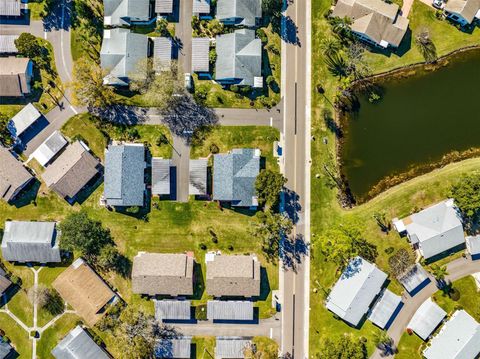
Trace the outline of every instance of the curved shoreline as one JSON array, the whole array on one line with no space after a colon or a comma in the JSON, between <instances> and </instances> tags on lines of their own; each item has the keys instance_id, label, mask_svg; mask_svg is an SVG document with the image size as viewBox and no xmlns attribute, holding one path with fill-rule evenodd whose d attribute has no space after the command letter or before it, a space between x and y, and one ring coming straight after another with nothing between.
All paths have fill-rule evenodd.
<instances>
[{"instance_id":1,"label":"curved shoreline","mask_svg":"<svg viewBox=\"0 0 480 359\"><path fill-rule=\"evenodd\" d=\"M344 170L342 151L346 135L336 139L336 153L338 164L339 175L343 183L342 189L340 195L342 207L347 207L351 208L368 202L389 189L396 186L437 169L444 167L449 164L458 162L480 156L480 147L472 147L462 151L454 150L445 154L439 159L432 162L413 164L401 172L392 174L384 177L379 181L370 187L368 191L361 196L351 193L349 182ZM449 60L454 57L463 53L476 51L480 51L480 45L472 45L451 52L438 58L437 62L433 64L428 64L424 62L416 63L394 69L373 75L366 79L374 82L391 80L397 78L408 78L419 74L412 71L420 68L427 72L432 72L449 65ZM338 110L335 113L336 121L344 134L348 134L348 123L346 123L349 112L342 112ZM351 89L354 91L359 91L356 87L358 80L352 84ZM350 198L350 201L345 201L345 198Z\"/></svg>"}]
</instances>

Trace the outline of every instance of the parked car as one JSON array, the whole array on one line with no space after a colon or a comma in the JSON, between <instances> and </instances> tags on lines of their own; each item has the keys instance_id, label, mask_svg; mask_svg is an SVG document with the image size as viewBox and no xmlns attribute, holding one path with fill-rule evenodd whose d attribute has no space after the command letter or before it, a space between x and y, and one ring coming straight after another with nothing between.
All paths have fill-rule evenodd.
<instances>
[{"instance_id":1,"label":"parked car","mask_svg":"<svg viewBox=\"0 0 480 359\"><path fill-rule=\"evenodd\" d=\"M444 5L444 1L442 0L433 0L432 4L433 6L434 7L438 9L443 9Z\"/></svg>"},{"instance_id":2,"label":"parked car","mask_svg":"<svg viewBox=\"0 0 480 359\"><path fill-rule=\"evenodd\" d=\"M187 91L192 92L193 88L192 83L192 77L190 73L185 73L185 87Z\"/></svg>"}]
</instances>

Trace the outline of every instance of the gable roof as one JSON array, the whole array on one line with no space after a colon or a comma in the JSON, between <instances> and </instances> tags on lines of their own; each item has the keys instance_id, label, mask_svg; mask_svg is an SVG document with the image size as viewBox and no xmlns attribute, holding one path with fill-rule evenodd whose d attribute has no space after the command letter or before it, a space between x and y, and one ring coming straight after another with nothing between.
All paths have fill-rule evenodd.
<instances>
[{"instance_id":1,"label":"gable roof","mask_svg":"<svg viewBox=\"0 0 480 359\"><path fill-rule=\"evenodd\" d=\"M173 12L173 0L156 0L155 3L155 13L162 13L169 14Z\"/></svg>"},{"instance_id":2,"label":"gable roof","mask_svg":"<svg viewBox=\"0 0 480 359\"><path fill-rule=\"evenodd\" d=\"M217 54L215 79L219 81L229 81L233 80L240 85L245 85L254 86L256 77L262 77L262 47L261 40L255 37L255 31L250 29L240 29L230 33L216 36L216 50Z\"/></svg>"},{"instance_id":3,"label":"gable roof","mask_svg":"<svg viewBox=\"0 0 480 359\"><path fill-rule=\"evenodd\" d=\"M261 267L260 263L255 255L220 255L212 253L206 253L205 260L207 269L206 277L207 281L206 285L207 293L216 297L227 296L237 296L252 297L260 295Z\"/></svg>"},{"instance_id":4,"label":"gable roof","mask_svg":"<svg viewBox=\"0 0 480 359\"><path fill-rule=\"evenodd\" d=\"M68 198L73 199L99 172L101 168L100 162L94 157L93 157L80 141L77 141L67 147L63 153L49 166L46 169L42 176L47 186L58 194L63 198Z\"/></svg>"},{"instance_id":5,"label":"gable roof","mask_svg":"<svg viewBox=\"0 0 480 359\"><path fill-rule=\"evenodd\" d=\"M191 337L178 337L180 338L167 339L163 339L159 341L156 347L155 354L156 358L191 358Z\"/></svg>"},{"instance_id":6,"label":"gable roof","mask_svg":"<svg viewBox=\"0 0 480 359\"><path fill-rule=\"evenodd\" d=\"M192 39L192 72L209 72L210 67L209 58L210 43L210 39L205 37L197 37Z\"/></svg>"},{"instance_id":7,"label":"gable roof","mask_svg":"<svg viewBox=\"0 0 480 359\"><path fill-rule=\"evenodd\" d=\"M173 54L173 46L172 39L168 37L156 37L153 39L154 47L154 64L156 72L167 71L171 69L172 58Z\"/></svg>"},{"instance_id":8,"label":"gable roof","mask_svg":"<svg viewBox=\"0 0 480 359\"><path fill-rule=\"evenodd\" d=\"M40 165L44 166L51 161L53 157L65 147L68 143L68 142L59 131L55 131L32 153L32 157L36 159L36 161L40 163Z\"/></svg>"},{"instance_id":9,"label":"gable roof","mask_svg":"<svg viewBox=\"0 0 480 359\"><path fill-rule=\"evenodd\" d=\"M198 159L192 160L191 158L189 169L189 195L207 195L207 171L208 159Z\"/></svg>"},{"instance_id":10,"label":"gable roof","mask_svg":"<svg viewBox=\"0 0 480 359\"><path fill-rule=\"evenodd\" d=\"M248 207L258 205L257 200L255 186L255 181L260 169L260 150L254 149L235 149L227 154L218 154L214 155L213 192L213 199L223 201L232 201L232 206L239 206Z\"/></svg>"},{"instance_id":11,"label":"gable roof","mask_svg":"<svg viewBox=\"0 0 480 359\"><path fill-rule=\"evenodd\" d=\"M388 275L380 270L373 264L360 257L356 257L351 260L331 291L326 301L326 307L345 321L356 326L368 311L370 306L375 298L381 290Z\"/></svg>"},{"instance_id":12,"label":"gable roof","mask_svg":"<svg viewBox=\"0 0 480 359\"><path fill-rule=\"evenodd\" d=\"M144 172L146 167L145 156L145 147L141 144L124 144L122 145L110 145L105 152L105 177L104 196L108 205L117 206L144 206L144 201L145 183Z\"/></svg>"},{"instance_id":13,"label":"gable roof","mask_svg":"<svg viewBox=\"0 0 480 359\"><path fill-rule=\"evenodd\" d=\"M150 0L103 0L104 8L104 19L105 25L128 25L132 22L144 22L150 20Z\"/></svg>"},{"instance_id":14,"label":"gable roof","mask_svg":"<svg viewBox=\"0 0 480 359\"><path fill-rule=\"evenodd\" d=\"M30 93L30 89L27 76L30 69L34 66L30 59L26 58L10 57L0 57L0 96L13 97L18 97Z\"/></svg>"},{"instance_id":15,"label":"gable roof","mask_svg":"<svg viewBox=\"0 0 480 359\"><path fill-rule=\"evenodd\" d=\"M4 270L0 271L0 295L3 295L10 286L12 283L9 278L6 277L6 274ZM1 359L1 355L0 357Z\"/></svg>"},{"instance_id":16,"label":"gable roof","mask_svg":"<svg viewBox=\"0 0 480 359\"><path fill-rule=\"evenodd\" d=\"M132 280L132 291L136 293L152 295L169 295L173 296L184 295L193 295L193 274L194 260L192 256L185 254L175 254L139 252L133 259Z\"/></svg>"},{"instance_id":17,"label":"gable roof","mask_svg":"<svg viewBox=\"0 0 480 359\"><path fill-rule=\"evenodd\" d=\"M368 317L370 321L382 329L387 329L391 321L393 316L398 309L402 301L400 296L396 295L386 288L381 294L374 305Z\"/></svg>"},{"instance_id":18,"label":"gable roof","mask_svg":"<svg viewBox=\"0 0 480 359\"><path fill-rule=\"evenodd\" d=\"M472 23L475 17L480 18L480 0L449 0L445 6L445 11L452 13L458 14L464 18L468 23Z\"/></svg>"},{"instance_id":19,"label":"gable roof","mask_svg":"<svg viewBox=\"0 0 480 359\"><path fill-rule=\"evenodd\" d=\"M21 14L21 1L19 0L0 0L0 16L20 16Z\"/></svg>"},{"instance_id":20,"label":"gable roof","mask_svg":"<svg viewBox=\"0 0 480 359\"><path fill-rule=\"evenodd\" d=\"M424 357L428 359L441 359L445 358L454 359L470 359L478 357L480 353L480 325L468 313L463 310L457 310L452 316L444 325L438 334L431 340L430 344L423 352Z\"/></svg>"},{"instance_id":21,"label":"gable roof","mask_svg":"<svg viewBox=\"0 0 480 359\"><path fill-rule=\"evenodd\" d=\"M246 348L251 344L250 340L239 337L216 337L215 358L222 359L220 358L231 359L239 359L245 357L244 353Z\"/></svg>"},{"instance_id":22,"label":"gable roof","mask_svg":"<svg viewBox=\"0 0 480 359\"><path fill-rule=\"evenodd\" d=\"M154 157L152 160L152 195L165 195L170 194L170 175L171 159L166 159L158 158Z\"/></svg>"},{"instance_id":23,"label":"gable roof","mask_svg":"<svg viewBox=\"0 0 480 359\"><path fill-rule=\"evenodd\" d=\"M71 305L75 310L85 321L88 325L93 326L105 313L101 311L116 295L105 283L93 269L82 259L78 258L63 272L55 279L52 285L59 293L65 301Z\"/></svg>"},{"instance_id":24,"label":"gable roof","mask_svg":"<svg viewBox=\"0 0 480 359\"><path fill-rule=\"evenodd\" d=\"M447 313L440 307L429 298L417 309L417 310L411 319L408 325L408 328L412 329L418 336L424 340L427 340L430 335L440 324Z\"/></svg>"},{"instance_id":25,"label":"gable roof","mask_svg":"<svg viewBox=\"0 0 480 359\"><path fill-rule=\"evenodd\" d=\"M10 35L0 34L0 53L3 54L11 54L18 53L18 51L15 44L15 40L19 38L19 35Z\"/></svg>"},{"instance_id":26,"label":"gable roof","mask_svg":"<svg viewBox=\"0 0 480 359\"><path fill-rule=\"evenodd\" d=\"M261 0L218 0L217 4L216 13L216 18L221 21L236 19L241 20L235 22L238 24L249 26L256 26L256 19L262 17L262 4Z\"/></svg>"},{"instance_id":27,"label":"gable roof","mask_svg":"<svg viewBox=\"0 0 480 359\"><path fill-rule=\"evenodd\" d=\"M158 300L154 299L155 314L155 318L159 321L168 320L185 321L191 319L191 301L185 300Z\"/></svg>"},{"instance_id":28,"label":"gable roof","mask_svg":"<svg viewBox=\"0 0 480 359\"><path fill-rule=\"evenodd\" d=\"M148 49L148 38L144 35L130 32L130 30L122 28L114 28L116 29L104 30L100 58L101 67L110 73L104 79L104 84L124 86L128 84L128 76L137 69L137 64L142 60L147 59Z\"/></svg>"},{"instance_id":29,"label":"gable roof","mask_svg":"<svg viewBox=\"0 0 480 359\"><path fill-rule=\"evenodd\" d=\"M95 342L83 328L77 325L74 329L69 332L55 347L50 353L57 359L110 359L110 356L99 346Z\"/></svg>"},{"instance_id":30,"label":"gable roof","mask_svg":"<svg viewBox=\"0 0 480 359\"><path fill-rule=\"evenodd\" d=\"M0 198L8 202L14 199L19 190L25 186L29 182L34 178L26 169L21 162L16 159L11 152L0 145Z\"/></svg>"},{"instance_id":31,"label":"gable roof","mask_svg":"<svg viewBox=\"0 0 480 359\"><path fill-rule=\"evenodd\" d=\"M207 316L208 320L219 320L242 321L251 321L254 319L254 315L253 302L249 301L231 301L209 300L207 303Z\"/></svg>"},{"instance_id":32,"label":"gable roof","mask_svg":"<svg viewBox=\"0 0 480 359\"><path fill-rule=\"evenodd\" d=\"M12 117L8 125L10 133L15 137L18 137L30 127L34 123L42 116L41 114L35 107L32 103L29 103L21 109L14 117Z\"/></svg>"},{"instance_id":33,"label":"gable roof","mask_svg":"<svg viewBox=\"0 0 480 359\"><path fill-rule=\"evenodd\" d=\"M56 222L38 222L16 221L6 221L1 248L3 258L8 261L24 262L37 262L42 263L57 262L61 261L59 245L59 234L56 228Z\"/></svg>"}]
</instances>

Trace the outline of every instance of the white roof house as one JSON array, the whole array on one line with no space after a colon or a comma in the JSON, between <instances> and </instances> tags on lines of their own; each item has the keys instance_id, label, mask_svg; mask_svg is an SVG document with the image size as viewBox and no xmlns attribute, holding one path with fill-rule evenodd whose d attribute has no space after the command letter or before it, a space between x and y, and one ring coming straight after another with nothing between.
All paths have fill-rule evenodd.
<instances>
[{"instance_id":1,"label":"white roof house","mask_svg":"<svg viewBox=\"0 0 480 359\"><path fill-rule=\"evenodd\" d=\"M472 257L472 259L479 259L480 257L480 235L475 235L477 236L470 236L466 237L466 246L468 251Z\"/></svg>"},{"instance_id":2,"label":"white roof house","mask_svg":"<svg viewBox=\"0 0 480 359\"><path fill-rule=\"evenodd\" d=\"M465 238L460 214L454 203L453 199L447 199L399 221L395 221L394 225L399 232L406 231L411 244L417 247L425 259L433 257L464 243L465 243Z\"/></svg>"},{"instance_id":3,"label":"white roof house","mask_svg":"<svg viewBox=\"0 0 480 359\"><path fill-rule=\"evenodd\" d=\"M40 163L40 165L44 166L51 161L53 157L63 149L68 143L66 139L62 135L59 131L55 131L32 153L32 157Z\"/></svg>"},{"instance_id":4,"label":"white roof house","mask_svg":"<svg viewBox=\"0 0 480 359\"><path fill-rule=\"evenodd\" d=\"M198 16L203 14L207 14L210 13L210 0L193 0L193 6L192 11L194 16Z\"/></svg>"},{"instance_id":5,"label":"white roof house","mask_svg":"<svg viewBox=\"0 0 480 359\"><path fill-rule=\"evenodd\" d=\"M207 303L207 318L210 320L219 320L242 321L252 321L254 318L254 310L252 301L232 301L212 300L208 300Z\"/></svg>"},{"instance_id":6,"label":"white roof house","mask_svg":"<svg viewBox=\"0 0 480 359\"><path fill-rule=\"evenodd\" d=\"M189 169L189 195L198 195L203 196L207 194L207 173L208 159L191 159Z\"/></svg>"},{"instance_id":7,"label":"white roof house","mask_svg":"<svg viewBox=\"0 0 480 359\"><path fill-rule=\"evenodd\" d=\"M205 38L199 37L197 38L192 38L192 72L209 72L209 56L210 38Z\"/></svg>"},{"instance_id":8,"label":"white roof house","mask_svg":"<svg viewBox=\"0 0 480 359\"><path fill-rule=\"evenodd\" d=\"M396 295L387 289L385 289L380 296L372 308L368 318L370 321L382 329L387 329L391 323L392 319L397 311L401 308L400 306L402 302L400 296Z\"/></svg>"},{"instance_id":9,"label":"white roof house","mask_svg":"<svg viewBox=\"0 0 480 359\"><path fill-rule=\"evenodd\" d=\"M355 257L351 261L338 280L331 291L326 301L326 307L331 311L347 322L355 326L359 323L368 310L374 300L380 292L387 278L387 274L380 270L374 265L360 257Z\"/></svg>"},{"instance_id":10,"label":"white roof house","mask_svg":"<svg viewBox=\"0 0 480 359\"><path fill-rule=\"evenodd\" d=\"M9 126L9 130L14 137L18 137L28 129L32 125L42 116L40 112L36 109L32 103L29 103L18 112L10 121Z\"/></svg>"},{"instance_id":11,"label":"white roof house","mask_svg":"<svg viewBox=\"0 0 480 359\"><path fill-rule=\"evenodd\" d=\"M459 310L453 314L449 321L443 326L438 334L431 340L430 344L423 352L424 357L428 359L471 359L476 358L480 353L480 324L475 321L468 313L463 310Z\"/></svg>"},{"instance_id":12,"label":"white roof house","mask_svg":"<svg viewBox=\"0 0 480 359\"><path fill-rule=\"evenodd\" d=\"M429 298L419 307L414 315L410 321L407 327L415 332L418 336L424 340L427 340L430 335L440 324L447 313L440 307Z\"/></svg>"},{"instance_id":13,"label":"white roof house","mask_svg":"<svg viewBox=\"0 0 480 359\"><path fill-rule=\"evenodd\" d=\"M154 300L155 314L155 318L159 321L187 321L191 319L191 301L187 300Z\"/></svg>"},{"instance_id":14,"label":"white roof house","mask_svg":"<svg viewBox=\"0 0 480 359\"><path fill-rule=\"evenodd\" d=\"M171 160L154 157L152 159L152 195L169 195L171 191L170 190L170 174Z\"/></svg>"},{"instance_id":15,"label":"white roof house","mask_svg":"<svg viewBox=\"0 0 480 359\"><path fill-rule=\"evenodd\" d=\"M399 276L398 280L408 292L412 297L421 290L427 284L431 281L428 272L418 263L413 266L405 273L400 277Z\"/></svg>"},{"instance_id":16,"label":"white roof house","mask_svg":"<svg viewBox=\"0 0 480 359\"><path fill-rule=\"evenodd\" d=\"M235 359L243 358L245 357L244 353L250 344L251 346L251 340L241 337L216 337L215 355L215 359L220 359L224 358Z\"/></svg>"}]
</instances>

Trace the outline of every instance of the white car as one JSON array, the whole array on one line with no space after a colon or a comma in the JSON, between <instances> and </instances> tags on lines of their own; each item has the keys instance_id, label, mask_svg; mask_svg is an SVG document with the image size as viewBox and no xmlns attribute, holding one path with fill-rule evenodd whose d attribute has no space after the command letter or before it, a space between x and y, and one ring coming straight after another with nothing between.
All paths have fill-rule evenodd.
<instances>
[{"instance_id":1,"label":"white car","mask_svg":"<svg viewBox=\"0 0 480 359\"><path fill-rule=\"evenodd\" d=\"M438 9L443 9L445 5L443 0L433 0L432 4L433 6L434 7Z\"/></svg>"},{"instance_id":2,"label":"white car","mask_svg":"<svg viewBox=\"0 0 480 359\"><path fill-rule=\"evenodd\" d=\"M190 92L193 90L192 83L192 77L190 73L185 73L185 78L184 82L186 90Z\"/></svg>"}]
</instances>

